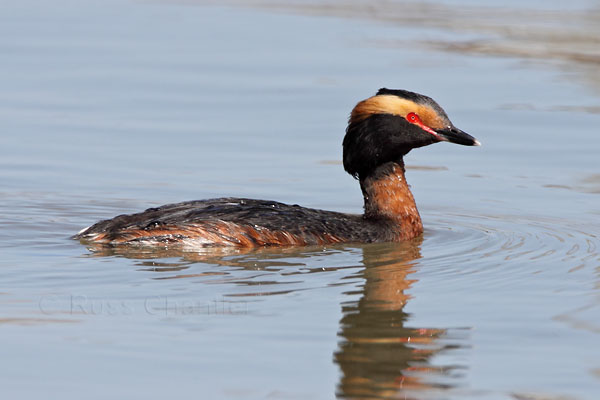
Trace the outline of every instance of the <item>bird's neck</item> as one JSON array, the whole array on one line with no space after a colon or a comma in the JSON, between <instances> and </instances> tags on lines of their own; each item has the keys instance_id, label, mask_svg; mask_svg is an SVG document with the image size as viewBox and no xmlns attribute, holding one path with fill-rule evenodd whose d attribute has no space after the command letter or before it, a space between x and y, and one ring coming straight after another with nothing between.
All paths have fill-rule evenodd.
<instances>
[{"instance_id":1,"label":"bird's neck","mask_svg":"<svg viewBox=\"0 0 600 400\"><path fill-rule=\"evenodd\" d=\"M360 180L361 187L364 198L365 219L376 220L384 220L390 222L397 240L406 240L420 235L423 231L422 222L414 198L406 181L404 163L402 159L395 162L389 162L378 167L365 178Z\"/></svg>"}]
</instances>

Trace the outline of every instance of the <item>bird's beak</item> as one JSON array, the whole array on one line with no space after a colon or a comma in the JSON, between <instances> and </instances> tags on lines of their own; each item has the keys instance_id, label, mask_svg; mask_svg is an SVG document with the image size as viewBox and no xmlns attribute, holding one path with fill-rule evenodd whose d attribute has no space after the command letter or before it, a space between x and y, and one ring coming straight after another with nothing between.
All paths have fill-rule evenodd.
<instances>
[{"instance_id":1,"label":"bird's beak","mask_svg":"<svg viewBox=\"0 0 600 400\"><path fill-rule=\"evenodd\" d=\"M473 137L465 132L459 129L454 127L444 129L436 130L437 135L443 139L443 140L458 144L469 146L480 146L481 144L478 140Z\"/></svg>"}]
</instances>

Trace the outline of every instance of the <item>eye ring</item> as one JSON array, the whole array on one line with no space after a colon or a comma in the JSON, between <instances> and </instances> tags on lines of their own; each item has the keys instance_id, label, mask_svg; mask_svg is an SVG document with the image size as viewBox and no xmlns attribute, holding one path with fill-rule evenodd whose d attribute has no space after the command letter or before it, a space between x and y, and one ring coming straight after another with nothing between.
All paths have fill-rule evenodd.
<instances>
[{"instance_id":1,"label":"eye ring","mask_svg":"<svg viewBox=\"0 0 600 400\"><path fill-rule=\"evenodd\" d=\"M411 123L416 124L420 122L420 118L419 117L416 113L412 112L411 112L407 114L406 119L407 121Z\"/></svg>"}]
</instances>

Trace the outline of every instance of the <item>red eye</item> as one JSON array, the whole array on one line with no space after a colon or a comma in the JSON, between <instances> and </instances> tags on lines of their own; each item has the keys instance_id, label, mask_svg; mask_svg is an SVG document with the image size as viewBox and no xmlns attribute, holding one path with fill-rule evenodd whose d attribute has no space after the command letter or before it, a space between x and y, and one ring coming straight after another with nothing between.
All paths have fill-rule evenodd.
<instances>
[{"instance_id":1,"label":"red eye","mask_svg":"<svg viewBox=\"0 0 600 400\"><path fill-rule=\"evenodd\" d=\"M408 114L407 114L406 118L408 122L412 123L416 123L415 124L420 122L420 119L417 114L416 114L412 112Z\"/></svg>"},{"instance_id":2,"label":"red eye","mask_svg":"<svg viewBox=\"0 0 600 400\"><path fill-rule=\"evenodd\" d=\"M413 112L407 114L405 118L408 122L416 125L425 131L435 136L439 141L446 140L446 139L440 137L435 130L425 125L417 114Z\"/></svg>"}]
</instances>

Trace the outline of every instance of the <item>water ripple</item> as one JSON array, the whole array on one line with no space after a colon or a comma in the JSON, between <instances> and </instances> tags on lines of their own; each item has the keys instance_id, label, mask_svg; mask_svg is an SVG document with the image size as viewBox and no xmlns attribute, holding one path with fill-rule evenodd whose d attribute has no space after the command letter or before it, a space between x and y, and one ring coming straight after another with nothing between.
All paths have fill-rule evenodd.
<instances>
[{"instance_id":1,"label":"water ripple","mask_svg":"<svg viewBox=\"0 0 600 400\"><path fill-rule=\"evenodd\" d=\"M600 258L598 247L599 227L591 224L551 218L507 215L481 215L451 214L440 214L428 215L427 226L423 248L428 263L454 263L461 269L476 260L478 267L505 265L507 261L513 262L556 263L570 263L575 267Z\"/></svg>"}]
</instances>

